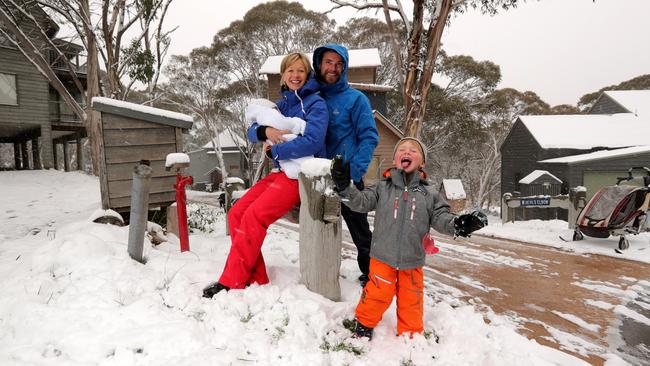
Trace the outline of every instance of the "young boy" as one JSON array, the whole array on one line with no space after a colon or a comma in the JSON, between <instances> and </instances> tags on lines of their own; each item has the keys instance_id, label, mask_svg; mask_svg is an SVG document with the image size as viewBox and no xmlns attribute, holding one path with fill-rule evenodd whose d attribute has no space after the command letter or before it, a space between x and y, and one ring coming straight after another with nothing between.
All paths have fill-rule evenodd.
<instances>
[{"instance_id":1,"label":"young boy","mask_svg":"<svg viewBox=\"0 0 650 366\"><path fill-rule=\"evenodd\" d=\"M394 167L386 171L378 183L360 191L350 182L349 167L343 165L340 160L333 160L331 172L337 191L343 202L354 211L365 212L376 210L370 255L370 280L364 288L355 312L356 320L355 332L357 336L372 338L373 329L381 319L383 314L391 304L393 297L397 295L397 333L421 333L423 329L423 266L425 262L425 253L422 242L431 227L443 234L466 236L488 224L486 216L479 212L458 216L450 213L448 203L435 192L422 169L425 163L424 145L415 138L405 137L396 144L393 155Z\"/></svg>"}]
</instances>

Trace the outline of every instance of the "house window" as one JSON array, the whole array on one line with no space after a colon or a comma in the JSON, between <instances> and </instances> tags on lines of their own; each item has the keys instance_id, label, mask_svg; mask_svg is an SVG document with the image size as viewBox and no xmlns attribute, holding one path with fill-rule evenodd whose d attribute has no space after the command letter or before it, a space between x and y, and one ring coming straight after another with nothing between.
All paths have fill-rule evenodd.
<instances>
[{"instance_id":1,"label":"house window","mask_svg":"<svg viewBox=\"0 0 650 366\"><path fill-rule=\"evenodd\" d=\"M0 104L9 105L17 105L17 98L16 79L16 75L10 74L0 73Z\"/></svg>"}]
</instances>

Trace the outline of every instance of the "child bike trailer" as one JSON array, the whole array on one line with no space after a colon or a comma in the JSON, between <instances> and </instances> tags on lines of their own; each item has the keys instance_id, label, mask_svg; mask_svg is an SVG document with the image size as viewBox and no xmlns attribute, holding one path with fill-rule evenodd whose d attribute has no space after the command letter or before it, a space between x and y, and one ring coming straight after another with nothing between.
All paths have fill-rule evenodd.
<instances>
[{"instance_id":1,"label":"child bike trailer","mask_svg":"<svg viewBox=\"0 0 650 366\"><path fill-rule=\"evenodd\" d=\"M621 251L629 248L628 234L636 235L645 230L645 225L650 203L650 169L646 167L636 168L629 169L627 177L619 177L616 185L601 188L590 200L578 216L572 240L582 240L585 235L597 238L606 238L611 235L620 237L616 252L621 254ZM634 170L643 170L645 174L641 176L633 176ZM633 181L643 182L642 186L629 185ZM624 182L629 184L620 184Z\"/></svg>"}]
</instances>

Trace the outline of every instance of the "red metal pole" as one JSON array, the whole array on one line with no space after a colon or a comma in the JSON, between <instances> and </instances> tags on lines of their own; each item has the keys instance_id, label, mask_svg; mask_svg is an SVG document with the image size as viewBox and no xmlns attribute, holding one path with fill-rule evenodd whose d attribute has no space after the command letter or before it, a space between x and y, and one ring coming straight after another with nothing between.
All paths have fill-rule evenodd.
<instances>
[{"instance_id":1,"label":"red metal pole","mask_svg":"<svg viewBox=\"0 0 650 366\"><path fill-rule=\"evenodd\" d=\"M177 210L179 234L181 252L188 251L190 250L189 245L189 240L186 207L186 202L185 185L193 183L193 178L190 176L183 177L179 171L176 176L176 183L174 187L176 190L176 196Z\"/></svg>"}]
</instances>

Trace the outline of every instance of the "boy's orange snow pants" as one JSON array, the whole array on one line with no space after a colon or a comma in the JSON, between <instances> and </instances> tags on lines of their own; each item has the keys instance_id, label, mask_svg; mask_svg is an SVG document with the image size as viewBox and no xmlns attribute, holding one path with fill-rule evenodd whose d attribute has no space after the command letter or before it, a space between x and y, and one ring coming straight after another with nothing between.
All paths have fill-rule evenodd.
<instances>
[{"instance_id":1,"label":"boy's orange snow pants","mask_svg":"<svg viewBox=\"0 0 650 366\"><path fill-rule=\"evenodd\" d=\"M363 290L362 295L355 312L356 318L362 325L373 329L379 322L383 314L392 303L393 296L397 296L397 329L398 335L405 333L421 333L423 329L423 292L424 288L422 267L406 270L398 270L371 257L370 264L370 280Z\"/></svg>"}]
</instances>

